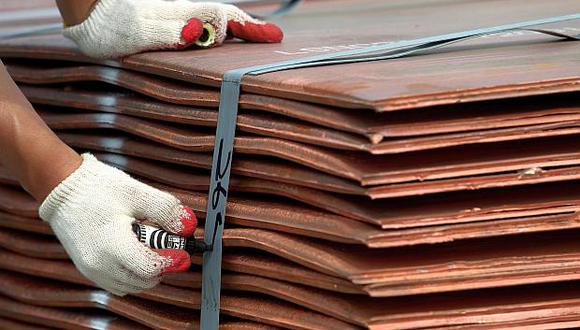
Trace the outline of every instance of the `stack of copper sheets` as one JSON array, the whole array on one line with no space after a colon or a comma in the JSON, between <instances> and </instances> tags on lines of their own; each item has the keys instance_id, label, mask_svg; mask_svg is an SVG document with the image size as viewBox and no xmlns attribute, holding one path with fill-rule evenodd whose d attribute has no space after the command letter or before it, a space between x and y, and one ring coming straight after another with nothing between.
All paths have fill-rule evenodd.
<instances>
[{"instance_id":1,"label":"stack of copper sheets","mask_svg":"<svg viewBox=\"0 0 580 330\"><path fill-rule=\"evenodd\" d=\"M297 329L533 328L544 329L580 326L580 263L580 182L580 73L580 42L566 42L530 32L518 31L482 38L411 58L287 71L244 78L224 241L222 319L223 328L269 329L277 327ZM509 0L501 3L501 11L485 2L377 1L310 0L280 22L288 36L282 45L257 45L233 42L216 49L139 54L119 61L100 61L83 57L72 43L56 33L0 40L0 55L12 76L44 119L65 142L158 187L174 193L203 218L207 196L221 75L230 69L480 27L579 12L578 1ZM180 329L197 324L200 304L201 256L192 256L195 267L185 274L166 278L161 286L136 296L119 298L98 289L78 273L47 225L37 218L37 205L5 170L0 172L0 327L14 329L39 327L128 329L149 328ZM580 21L543 27L565 34L580 34Z\"/></svg>"}]
</instances>

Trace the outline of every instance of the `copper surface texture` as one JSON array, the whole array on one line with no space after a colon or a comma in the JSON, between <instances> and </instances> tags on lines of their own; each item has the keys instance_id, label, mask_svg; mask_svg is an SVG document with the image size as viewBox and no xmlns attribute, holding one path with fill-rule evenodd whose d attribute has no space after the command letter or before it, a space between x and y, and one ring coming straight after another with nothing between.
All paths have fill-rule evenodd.
<instances>
[{"instance_id":1,"label":"copper surface texture","mask_svg":"<svg viewBox=\"0 0 580 330\"><path fill-rule=\"evenodd\" d=\"M580 42L569 42L526 31L514 31L458 43L407 58L276 72L243 78L225 231L221 301L221 329L557 329L580 327L580 97ZM91 152L100 160L177 197L194 210L201 222L195 235L202 238L221 79L226 70L470 29L580 12L578 0L505 0L499 9L483 1L462 2L347 0L306 1L288 16L278 20L287 38L279 46L229 42L220 48L142 53L119 60L94 60L82 55L73 43L57 33L2 39L3 35L37 29L60 21L56 9L42 0L34 10L13 1L0 5L0 45L0 58L29 101L62 140L79 152ZM48 225L37 216L39 203L24 191L0 162L0 329L182 329L199 327L202 256L193 254L189 271L164 277L159 287L120 298L98 288L78 271ZM541 27L565 34L580 34L580 21L572 21ZM265 9L258 3L251 11Z\"/></svg>"}]
</instances>

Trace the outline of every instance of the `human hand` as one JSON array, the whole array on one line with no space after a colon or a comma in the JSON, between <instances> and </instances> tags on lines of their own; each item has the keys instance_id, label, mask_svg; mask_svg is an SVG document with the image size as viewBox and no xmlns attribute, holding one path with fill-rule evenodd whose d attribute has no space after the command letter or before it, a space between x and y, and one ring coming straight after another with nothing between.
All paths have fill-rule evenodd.
<instances>
[{"instance_id":1,"label":"human hand","mask_svg":"<svg viewBox=\"0 0 580 330\"><path fill-rule=\"evenodd\" d=\"M215 31L215 39L206 46L220 45L228 36L245 40L250 42L277 43L283 39L283 34L278 26L255 19L233 5L205 2L192 2L185 0L170 1L158 0L100 0L84 22L64 29L64 35L76 42L82 51L89 56L99 58L114 58L151 50L172 49L183 49L193 44L203 35L203 23L209 23Z\"/></svg>"},{"instance_id":2,"label":"human hand","mask_svg":"<svg viewBox=\"0 0 580 330\"><path fill-rule=\"evenodd\" d=\"M163 274L185 271L190 267L190 256L184 250L151 250L139 241L132 229L132 224L137 220L145 219L155 223L170 232L183 236L192 236L197 226L197 221L192 211L173 196L138 181L121 171L98 161L95 157L84 153L82 165L55 188L44 201L39 210L41 218L49 223L58 238L80 272L101 287L117 295L139 292L157 285Z\"/></svg>"}]
</instances>

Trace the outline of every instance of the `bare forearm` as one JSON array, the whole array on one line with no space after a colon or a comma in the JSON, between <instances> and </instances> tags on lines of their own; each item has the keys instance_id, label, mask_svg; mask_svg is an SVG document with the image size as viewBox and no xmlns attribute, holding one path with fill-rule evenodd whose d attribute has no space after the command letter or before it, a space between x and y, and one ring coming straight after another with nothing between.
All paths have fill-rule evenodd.
<instances>
[{"instance_id":1,"label":"bare forearm","mask_svg":"<svg viewBox=\"0 0 580 330\"><path fill-rule=\"evenodd\" d=\"M81 160L79 155L60 140L46 125L38 115L10 77L0 61L0 162L10 173L16 177L24 188L39 200L43 200L53 188L57 185L80 165Z\"/></svg>"},{"instance_id":2,"label":"bare forearm","mask_svg":"<svg viewBox=\"0 0 580 330\"><path fill-rule=\"evenodd\" d=\"M56 2L62 17L66 25L70 26L78 24L82 22L87 18L94 7L99 0L56 0Z\"/></svg>"}]
</instances>

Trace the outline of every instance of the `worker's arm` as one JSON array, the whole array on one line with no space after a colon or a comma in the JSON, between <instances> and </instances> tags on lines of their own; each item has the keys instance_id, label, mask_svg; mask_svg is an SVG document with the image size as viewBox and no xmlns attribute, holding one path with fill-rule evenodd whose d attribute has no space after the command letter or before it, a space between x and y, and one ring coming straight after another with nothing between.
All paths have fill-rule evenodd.
<instances>
[{"instance_id":1,"label":"worker's arm","mask_svg":"<svg viewBox=\"0 0 580 330\"><path fill-rule=\"evenodd\" d=\"M0 64L0 161L5 168L16 177L25 189L38 200L42 201L53 188L77 168L81 162L81 157L74 151L60 140L46 125L37 114L13 81L2 64Z\"/></svg>"},{"instance_id":2,"label":"worker's arm","mask_svg":"<svg viewBox=\"0 0 580 330\"><path fill-rule=\"evenodd\" d=\"M100 58L115 58L150 50L171 49L181 49L191 46L203 35L203 24L210 24L215 36L212 42L204 46L215 46L221 44L228 36L252 42L280 42L283 37L282 31L274 24L261 21L253 18L235 6L208 2L194 2L187 0L166 1L162 0L56 0L66 25L64 35L76 42L80 49L89 56Z\"/></svg>"}]
</instances>

